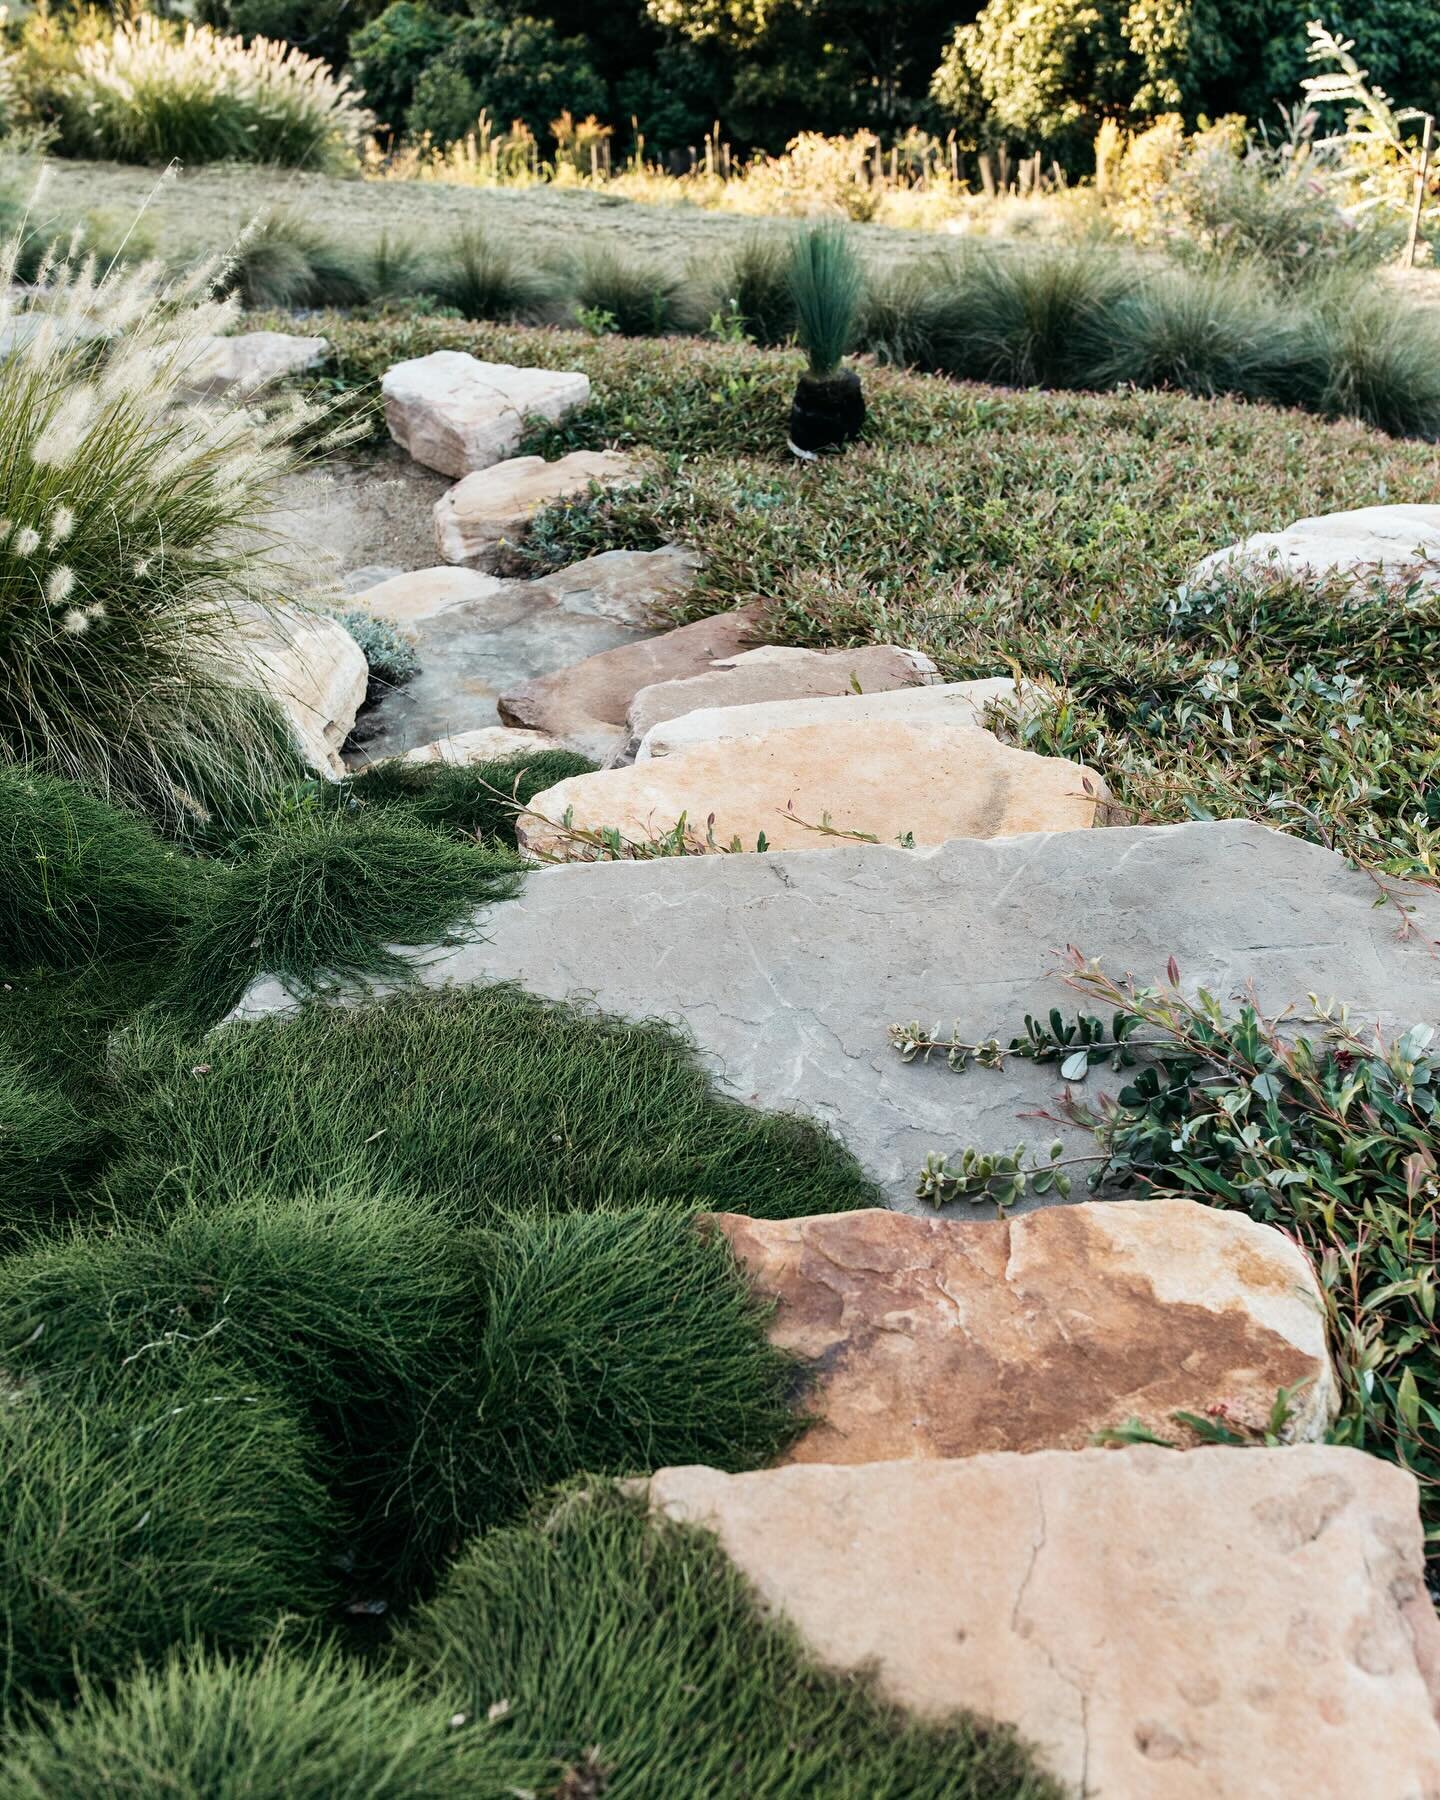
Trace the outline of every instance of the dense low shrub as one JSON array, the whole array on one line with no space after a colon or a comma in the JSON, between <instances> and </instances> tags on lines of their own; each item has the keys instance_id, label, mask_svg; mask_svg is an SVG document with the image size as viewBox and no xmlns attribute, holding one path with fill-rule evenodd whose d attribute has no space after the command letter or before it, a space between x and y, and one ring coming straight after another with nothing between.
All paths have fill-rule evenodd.
<instances>
[{"instance_id":1,"label":"dense low shrub","mask_svg":"<svg viewBox=\"0 0 1440 1800\"><path fill-rule=\"evenodd\" d=\"M252 526L273 480L297 464L301 435L324 441L323 415L300 401L261 413L236 398L201 407L177 405L201 339L231 322L230 310L203 298L216 273L212 265L172 282L150 267L97 274L89 265L54 267L46 293L20 298L7 284L19 243L0 249L0 330L14 329L19 345L0 362L0 521L0 765L26 763L69 777L179 829L227 794L248 793L301 768L284 721L269 699L234 685L234 613L240 605L265 607L283 597L266 533ZM97 318L109 334L96 343Z\"/></svg>"},{"instance_id":2,"label":"dense low shrub","mask_svg":"<svg viewBox=\"0 0 1440 1800\"><path fill-rule=\"evenodd\" d=\"M315 1614L329 1602L336 1521L326 1495L312 1475L308 1430L274 1397L204 1362L187 1368L183 1318L172 1312L164 1328L175 1334L169 1353L161 1346L99 1384L62 1381L33 1386L13 1373L0 1421L0 1598L6 1621L4 1653L0 1658L0 1712L69 1692L78 1676L110 1681L185 1639L238 1648L262 1642L284 1613ZM23 1340L24 1320L5 1317L6 1363Z\"/></svg>"},{"instance_id":3,"label":"dense low shrub","mask_svg":"<svg viewBox=\"0 0 1440 1800\"><path fill-rule=\"evenodd\" d=\"M420 660L412 643L390 622L359 607L336 615L365 656L371 681L393 689L412 679L420 670Z\"/></svg>"},{"instance_id":4,"label":"dense low shrub","mask_svg":"<svg viewBox=\"0 0 1440 1800\"><path fill-rule=\"evenodd\" d=\"M548 1760L555 1794L705 1795L717 1800L793 1800L820 1794L842 1800L902 1795L914 1800L1052 1800L1058 1792L1009 1732L964 1719L924 1724L881 1701L867 1680L823 1672L809 1662L788 1626L760 1613L753 1592L709 1532L646 1518L641 1504L592 1483L538 1511L533 1522L477 1538L433 1602L421 1609L396 1642L397 1662L430 1680L479 1733L497 1696L509 1703L493 1737L524 1767Z\"/></svg>"},{"instance_id":5,"label":"dense low shrub","mask_svg":"<svg viewBox=\"0 0 1440 1800\"><path fill-rule=\"evenodd\" d=\"M352 166L369 121L355 93L322 62L282 43L222 36L207 26L175 26L142 12L133 24L121 23L112 34L77 46L69 70L56 84L60 110L58 149L68 154L146 163L235 161L337 169Z\"/></svg>"},{"instance_id":6,"label":"dense low shrub","mask_svg":"<svg viewBox=\"0 0 1440 1800\"><path fill-rule=\"evenodd\" d=\"M171 996L176 1004L207 1024L234 1004L252 977L269 972L299 992L329 981L404 978L408 965L388 946L435 944L465 922L478 906L511 896L517 890L519 862L505 850L453 843L435 833L386 818L351 817L318 811L300 813L256 834L243 844L243 857L210 881L183 949L182 971Z\"/></svg>"},{"instance_id":7,"label":"dense low shrub","mask_svg":"<svg viewBox=\"0 0 1440 1800\"><path fill-rule=\"evenodd\" d=\"M470 1800L540 1775L478 1734L459 1735L438 1703L401 1674L379 1676L332 1650L302 1654L273 1645L256 1657L234 1658L194 1648L171 1653L159 1666L132 1675L113 1689L86 1681L74 1705L50 1708L0 1752L0 1788L13 1800L153 1800L162 1793L195 1800L256 1800L256 1796L285 1794L287 1800L338 1800L341 1795L377 1800Z\"/></svg>"},{"instance_id":8,"label":"dense low shrub","mask_svg":"<svg viewBox=\"0 0 1440 1800\"><path fill-rule=\"evenodd\" d=\"M193 1044L144 1031L117 1045L112 1071L126 1146L109 1180L116 1206L125 1217L156 1209L187 1192L208 1203L248 1194L258 1179L274 1192L301 1192L312 1185L405 1195L447 1206L466 1220L485 1221L505 1212L575 1212L644 1205L733 1211L781 1217L874 1204L874 1192L848 1153L823 1129L799 1117L761 1112L717 1095L692 1052L664 1027L596 1016L500 986L403 995L362 1007L319 1006L213 1035L198 1059Z\"/></svg>"}]
</instances>

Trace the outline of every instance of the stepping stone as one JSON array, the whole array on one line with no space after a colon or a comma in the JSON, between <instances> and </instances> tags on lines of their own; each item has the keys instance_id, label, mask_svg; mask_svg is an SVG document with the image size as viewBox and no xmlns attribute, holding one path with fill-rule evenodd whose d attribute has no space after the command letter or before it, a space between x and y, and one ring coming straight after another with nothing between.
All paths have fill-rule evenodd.
<instances>
[{"instance_id":1,"label":"stepping stone","mask_svg":"<svg viewBox=\"0 0 1440 1800\"><path fill-rule=\"evenodd\" d=\"M909 688L917 683L939 681L935 663L919 652L892 645L873 645L845 650L821 651L769 645L723 660L697 676L656 684L638 692L626 716L629 739L619 761L635 761L641 740L657 725L701 709L736 708L756 702L795 702L810 698ZM811 721L785 719L783 724L803 724Z\"/></svg>"},{"instance_id":2,"label":"stepping stone","mask_svg":"<svg viewBox=\"0 0 1440 1800\"><path fill-rule=\"evenodd\" d=\"M694 552L676 543L650 551L619 550L604 552L536 579L530 586L553 597L563 609L612 618L624 624L653 629L665 621L666 612L690 595L703 562Z\"/></svg>"},{"instance_id":3,"label":"stepping stone","mask_svg":"<svg viewBox=\"0 0 1440 1800\"><path fill-rule=\"evenodd\" d=\"M238 633L233 650L224 665L224 676L238 686L254 687L270 694L288 717L297 744L309 765L318 772L338 776L345 772L339 754L366 696L369 665L355 641L336 619L289 605L273 611L245 602L234 610Z\"/></svg>"},{"instance_id":4,"label":"stepping stone","mask_svg":"<svg viewBox=\"0 0 1440 1800\"><path fill-rule=\"evenodd\" d=\"M357 608L399 627L412 626L468 601L482 601L503 591L506 584L494 577L475 570L451 567L447 565L400 573L365 588L357 596Z\"/></svg>"},{"instance_id":5,"label":"stepping stone","mask_svg":"<svg viewBox=\"0 0 1440 1800\"><path fill-rule=\"evenodd\" d=\"M485 362L459 351L438 351L391 366L381 381L387 426L392 437L418 462L458 479L477 469L484 469L511 456L534 421L557 424L590 399L590 378L577 371L559 371Z\"/></svg>"},{"instance_id":6,"label":"stepping stone","mask_svg":"<svg viewBox=\"0 0 1440 1800\"><path fill-rule=\"evenodd\" d=\"M605 653L502 692L498 702L499 717L509 725L545 731L596 762L605 762L624 743L626 713L635 694L648 685L701 672L718 659L736 654L761 635L761 609L757 606L722 613Z\"/></svg>"},{"instance_id":7,"label":"stepping stone","mask_svg":"<svg viewBox=\"0 0 1440 1800\"><path fill-rule=\"evenodd\" d=\"M413 763L470 766L558 748L553 739L540 732L524 731L502 726L482 728L441 739L406 752L402 760Z\"/></svg>"},{"instance_id":8,"label":"stepping stone","mask_svg":"<svg viewBox=\"0 0 1440 1800\"><path fill-rule=\"evenodd\" d=\"M872 1669L883 1696L917 1714L937 1718L960 1708L1014 1726L1069 1794L1117 1800L1255 1800L1262 1795L1415 1800L1440 1792L1440 1627L1425 1589L1416 1481L1408 1472L1349 1448L1308 1445L1269 1450L1216 1447L1185 1455L1149 1446L842 1467L809 1464L734 1476L703 1467L662 1470L647 1483L654 1511L711 1530L767 1608L791 1622L817 1660L840 1672Z\"/></svg>"},{"instance_id":9,"label":"stepping stone","mask_svg":"<svg viewBox=\"0 0 1440 1800\"><path fill-rule=\"evenodd\" d=\"M616 829L634 846L665 835L685 817L697 847L703 847L710 819L717 844L753 850L762 836L774 849L823 849L839 834L859 834L881 843L937 844L960 837L991 838L1038 831L1066 831L1091 827L1106 793L1101 778L1075 763L1011 748L978 727L875 719L861 724L801 727L696 746L680 755L570 778L536 796L516 824L520 849L539 859L582 859L593 852L567 834L563 818L580 830Z\"/></svg>"},{"instance_id":10,"label":"stepping stone","mask_svg":"<svg viewBox=\"0 0 1440 1800\"><path fill-rule=\"evenodd\" d=\"M1301 520L1278 533L1260 533L1205 557L1190 574L1191 585L1228 573L1349 578L1351 586L1361 591L1378 576L1397 585L1414 578L1425 592L1440 592L1440 506L1385 504Z\"/></svg>"},{"instance_id":11,"label":"stepping stone","mask_svg":"<svg viewBox=\"0 0 1440 1800\"><path fill-rule=\"evenodd\" d=\"M709 705L650 726L636 747L635 760L642 763L729 738L758 736L773 730L798 726L846 724L873 719L897 719L983 727L987 707L994 701L1014 702L1017 684L1008 677L950 683L936 683L834 697L775 700L743 705ZM684 684L671 684L676 691Z\"/></svg>"},{"instance_id":12,"label":"stepping stone","mask_svg":"<svg viewBox=\"0 0 1440 1800\"><path fill-rule=\"evenodd\" d=\"M408 573L404 569L387 564L368 564L350 571L341 578L340 587L345 594L360 595L377 586Z\"/></svg>"},{"instance_id":13,"label":"stepping stone","mask_svg":"<svg viewBox=\"0 0 1440 1800\"><path fill-rule=\"evenodd\" d=\"M286 376L303 371L322 359L329 347L326 338L269 331L258 331L241 334L203 338L186 372L186 390L192 393L217 394L234 387L244 391L258 390Z\"/></svg>"},{"instance_id":14,"label":"stepping stone","mask_svg":"<svg viewBox=\"0 0 1440 1800\"><path fill-rule=\"evenodd\" d=\"M434 512L437 548L443 560L452 563L474 562L487 569L496 565L503 548L517 544L528 532L531 520L539 510L560 500L584 498L594 485L608 490L636 485L643 477L641 465L633 458L617 451L575 451L551 463L538 456L517 457L468 474L437 503Z\"/></svg>"},{"instance_id":15,"label":"stepping stone","mask_svg":"<svg viewBox=\"0 0 1440 1800\"><path fill-rule=\"evenodd\" d=\"M1300 1387L1288 1433L1294 1441L1318 1441L1338 1410L1339 1394L1327 1351L1323 1300L1306 1255L1277 1230L1188 1199L1059 1205L1006 1221L925 1218L879 1209L779 1222L716 1214L707 1224L727 1237L758 1296L776 1307L768 1331L774 1345L799 1359L808 1378L797 1402L815 1421L783 1459L808 1463L857 1463L1086 1447L1101 1433L1137 1417L1148 1430L1188 1446L1197 1441L1172 1415L1222 1406L1226 1424L1264 1433L1279 1388Z\"/></svg>"},{"instance_id":16,"label":"stepping stone","mask_svg":"<svg viewBox=\"0 0 1440 1800\"><path fill-rule=\"evenodd\" d=\"M1393 908L1375 909L1373 883L1330 851L1252 822L1232 821L952 842L930 852L851 844L809 853L558 866L529 874L522 895L482 916L483 941L417 954L416 979L429 986L511 980L550 998L578 997L629 1019L667 1018L687 1030L727 1091L762 1108L799 1110L833 1126L894 1205L930 1213L914 1196L917 1173L930 1153L1064 1141L1075 1155L1094 1150L1086 1133L1022 1117L1052 1104L1062 1084L1055 1068L1011 1059L1002 1070L953 1074L940 1062L903 1064L887 1042L887 1027L917 1019L973 1042L1021 1034L1024 1016L1085 1005L1056 979L1067 943L1100 960L1112 977L1162 983L1172 954L1188 994L1202 986L1225 1002L1253 985L1259 1006L1274 1014L1315 994L1348 1000L1356 1023L1380 1021L1393 1030L1440 1018L1440 897L1424 888L1406 892L1413 932L1402 938ZM290 1007L283 988L267 981L251 992L245 1013ZM1097 1069L1091 1086L1113 1087Z\"/></svg>"},{"instance_id":17,"label":"stepping stone","mask_svg":"<svg viewBox=\"0 0 1440 1800\"><path fill-rule=\"evenodd\" d=\"M537 583L501 582L472 570L446 569L446 575L486 584L481 594L409 620L406 629L421 665L417 676L384 694L365 722L366 738L355 754L360 761L382 760L440 740L502 725L496 699L505 689L619 647L633 645L642 634L638 628L605 615L564 606L554 593Z\"/></svg>"}]
</instances>

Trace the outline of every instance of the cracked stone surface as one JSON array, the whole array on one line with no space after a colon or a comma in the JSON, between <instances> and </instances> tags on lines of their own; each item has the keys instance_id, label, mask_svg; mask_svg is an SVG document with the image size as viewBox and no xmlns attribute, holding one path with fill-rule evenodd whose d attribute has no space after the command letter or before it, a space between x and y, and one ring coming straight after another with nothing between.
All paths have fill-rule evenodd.
<instances>
[{"instance_id":1,"label":"cracked stone surface","mask_svg":"<svg viewBox=\"0 0 1440 1800\"><path fill-rule=\"evenodd\" d=\"M619 550L604 552L538 578L529 584L535 591L550 594L563 609L612 618L620 623L657 630L666 622L666 610L689 595L701 566L701 558L683 545L671 543L650 551Z\"/></svg>"},{"instance_id":2,"label":"cracked stone surface","mask_svg":"<svg viewBox=\"0 0 1440 1800\"><path fill-rule=\"evenodd\" d=\"M511 457L534 419L556 424L589 400L590 380L582 372L529 368L485 362L463 352L442 350L394 365L382 377L381 388L389 433L416 461L457 479Z\"/></svg>"},{"instance_id":3,"label":"cracked stone surface","mask_svg":"<svg viewBox=\"0 0 1440 1800\"><path fill-rule=\"evenodd\" d=\"M1440 506L1403 504L1368 507L1301 520L1276 533L1259 533L1203 558L1191 576L1192 582L1240 568L1255 574L1342 575L1359 587L1378 576L1388 583L1416 580L1425 591L1440 591Z\"/></svg>"},{"instance_id":4,"label":"cracked stone surface","mask_svg":"<svg viewBox=\"0 0 1440 1800\"><path fill-rule=\"evenodd\" d=\"M734 1476L698 1467L663 1470L648 1481L649 1504L662 1515L710 1529L768 1607L789 1619L821 1663L844 1672L871 1666L885 1695L915 1712L936 1717L960 1709L1013 1725L1076 1800L1292 1800L1433 1800L1440 1791L1440 1627L1425 1589L1416 1481L1408 1472L1349 1448L1307 1445L1264 1451L1216 1447L1184 1455L1148 1446L853 1466L801 1465Z\"/></svg>"},{"instance_id":5,"label":"cracked stone surface","mask_svg":"<svg viewBox=\"0 0 1440 1800\"><path fill-rule=\"evenodd\" d=\"M810 1463L851 1463L1087 1447L1098 1433L1138 1418L1149 1431L1186 1444L1197 1441L1172 1415L1218 1407L1234 1427L1265 1431L1277 1389L1300 1387L1288 1432L1294 1442L1320 1439L1337 1410L1339 1395L1326 1346L1323 1304L1311 1266L1300 1249L1272 1227L1186 1199L1064 1205L1006 1221L926 1218L879 1209L777 1222L716 1214L706 1224L727 1237L756 1293L776 1306L768 1329L772 1343L803 1360L807 1378L797 1404L815 1420L783 1460Z\"/></svg>"},{"instance_id":6,"label":"cracked stone surface","mask_svg":"<svg viewBox=\"0 0 1440 1800\"><path fill-rule=\"evenodd\" d=\"M1016 696L1016 683L1009 677L949 683L933 683L830 697L770 700L744 704L708 705L650 726L634 749L637 763L678 753L703 743L801 725L825 725L875 719L925 720L984 727L986 709L992 701L1012 701ZM690 684L668 684L675 690Z\"/></svg>"},{"instance_id":7,"label":"cracked stone surface","mask_svg":"<svg viewBox=\"0 0 1440 1800\"><path fill-rule=\"evenodd\" d=\"M705 709L729 709L758 702L799 701L821 697L902 689L938 679L936 667L927 655L904 647L880 644L830 652L780 646L766 646L718 661L703 673L646 687L635 694L627 713L628 740L616 761L633 761L645 736L664 722ZM802 717L773 720L770 728L816 722Z\"/></svg>"},{"instance_id":8,"label":"cracked stone surface","mask_svg":"<svg viewBox=\"0 0 1440 1800\"><path fill-rule=\"evenodd\" d=\"M1394 908L1376 909L1374 885L1328 851L1253 823L1237 821L958 841L926 852L860 845L800 853L561 866L531 873L521 896L477 918L473 942L417 956L423 983L514 981L549 997L579 997L630 1018L666 1017L689 1031L725 1086L744 1101L805 1111L836 1129L893 1202L912 1207L915 1175L929 1152L1066 1139L1077 1154L1093 1147L1081 1133L1020 1118L1053 1102L1060 1084L1055 1069L1011 1061L1001 1072L902 1064L887 1042L887 1026L917 1019L974 1040L1017 1035L1026 1015L1079 1004L1055 976L1067 943L1077 946L1114 976L1160 981L1173 954L1189 992L1201 985L1224 1001L1253 985L1260 1006L1275 1012L1315 994L1347 999L1357 1020L1376 1018L1395 1028L1440 1017L1440 897L1412 894L1414 932L1402 940ZM291 1006L277 982L253 987L239 1015ZM1097 1069L1090 1084L1103 1092L1108 1077Z\"/></svg>"},{"instance_id":9,"label":"cracked stone surface","mask_svg":"<svg viewBox=\"0 0 1440 1800\"><path fill-rule=\"evenodd\" d=\"M501 694L498 704L500 718L511 726L548 731L567 746L603 764L625 743L627 710L636 692L649 685L698 673L751 644L762 633L760 608L748 607L714 615L602 654L538 679L527 681Z\"/></svg>"},{"instance_id":10,"label":"cracked stone surface","mask_svg":"<svg viewBox=\"0 0 1440 1800\"><path fill-rule=\"evenodd\" d=\"M606 491L636 485L644 476L639 461L620 452L580 450L548 463L540 456L513 458L467 475L435 504L434 515L437 548L443 560L453 563L473 562L487 569L497 564L502 550L523 540L537 511L557 501L585 498L593 486Z\"/></svg>"},{"instance_id":11,"label":"cracked stone surface","mask_svg":"<svg viewBox=\"0 0 1440 1800\"><path fill-rule=\"evenodd\" d=\"M665 835L684 818L695 842L704 844L709 820L716 842L754 852L763 837L774 850L818 851L834 841L834 833L860 834L882 844L906 841L924 845L965 837L998 837L1038 831L1086 829L1094 825L1106 791L1101 777L1077 763L1011 748L980 727L898 718L827 726L809 725L699 744L677 755L569 778L535 796L517 822L517 845L526 855L558 859L589 855L564 824L593 831L614 827L631 846Z\"/></svg>"}]
</instances>

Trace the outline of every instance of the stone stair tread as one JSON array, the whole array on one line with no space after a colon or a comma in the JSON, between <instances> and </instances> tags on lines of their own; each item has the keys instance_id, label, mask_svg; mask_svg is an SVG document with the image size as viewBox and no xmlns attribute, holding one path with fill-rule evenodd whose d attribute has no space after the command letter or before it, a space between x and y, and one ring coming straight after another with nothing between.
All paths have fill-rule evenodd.
<instances>
[{"instance_id":1,"label":"stone stair tread","mask_svg":"<svg viewBox=\"0 0 1440 1800\"><path fill-rule=\"evenodd\" d=\"M1187 989L1202 986L1223 1000L1250 988L1267 1011L1303 1004L1309 992L1349 1001L1356 1021L1379 1019L1392 1029L1440 1015L1440 966L1426 942L1440 937L1440 897L1421 889L1407 896L1414 931L1402 937L1393 908L1376 909L1373 883L1330 851L1250 821L1235 821L958 841L925 851L853 844L817 852L560 866L531 873L520 896L477 917L473 941L412 956L424 985L513 980L550 998L580 997L623 1017L671 1019L688 1031L729 1092L765 1108L796 1108L834 1126L893 1203L915 1210L914 1177L928 1154L971 1144L1006 1148L1038 1134L1020 1115L1052 1104L1060 1083L1055 1069L1011 1060L1002 1071L954 1075L940 1063L903 1065L887 1043L887 1026L920 1018L976 1040L1017 1035L1025 1017L1076 1002L1056 978L1067 943L1102 961L1111 976L1160 981L1173 955ZM253 987L238 1017L294 1005L276 982ZM1037 1141L1060 1137L1080 1152L1094 1147L1077 1128L1045 1125Z\"/></svg>"}]
</instances>

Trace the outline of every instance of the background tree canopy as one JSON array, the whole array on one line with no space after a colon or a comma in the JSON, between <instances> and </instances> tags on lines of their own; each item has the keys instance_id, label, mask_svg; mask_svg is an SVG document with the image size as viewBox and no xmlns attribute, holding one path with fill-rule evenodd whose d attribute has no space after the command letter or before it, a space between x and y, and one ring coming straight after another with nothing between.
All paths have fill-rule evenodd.
<instances>
[{"instance_id":1,"label":"background tree canopy","mask_svg":"<svg viewBox=\"0 0 1440 1800\"><path fill-rule=\"evenodd\" d=\"M966 145L1006 142L1056 157L1077 173L1086 170L1096 128L1107 117L1137 128L1164 112L1180 112L1188 121L1239 113L1256 123L1278 126L1277 104L1294 105L1306 66L1305 23L1318 12L1332 30L1355 39L1361 64L1398 102L1440 111L1440 3L1428 0L1048 0L642 0L616 0L604 8L579 0L399 0L381 9L373 0L200 0L210 20L243 33L284 37L339 64L352 58L371 105L388 128L453 136L471 128L481 107L498 128L520 118L542 139L561 109L614 124L620 144L643 132L648 154L684 161L714 122L737 149L778 150L800 130L845 133L868 127L887 137L913 124L940 133L954 129Z\"/></svg>"}]
</instances>

